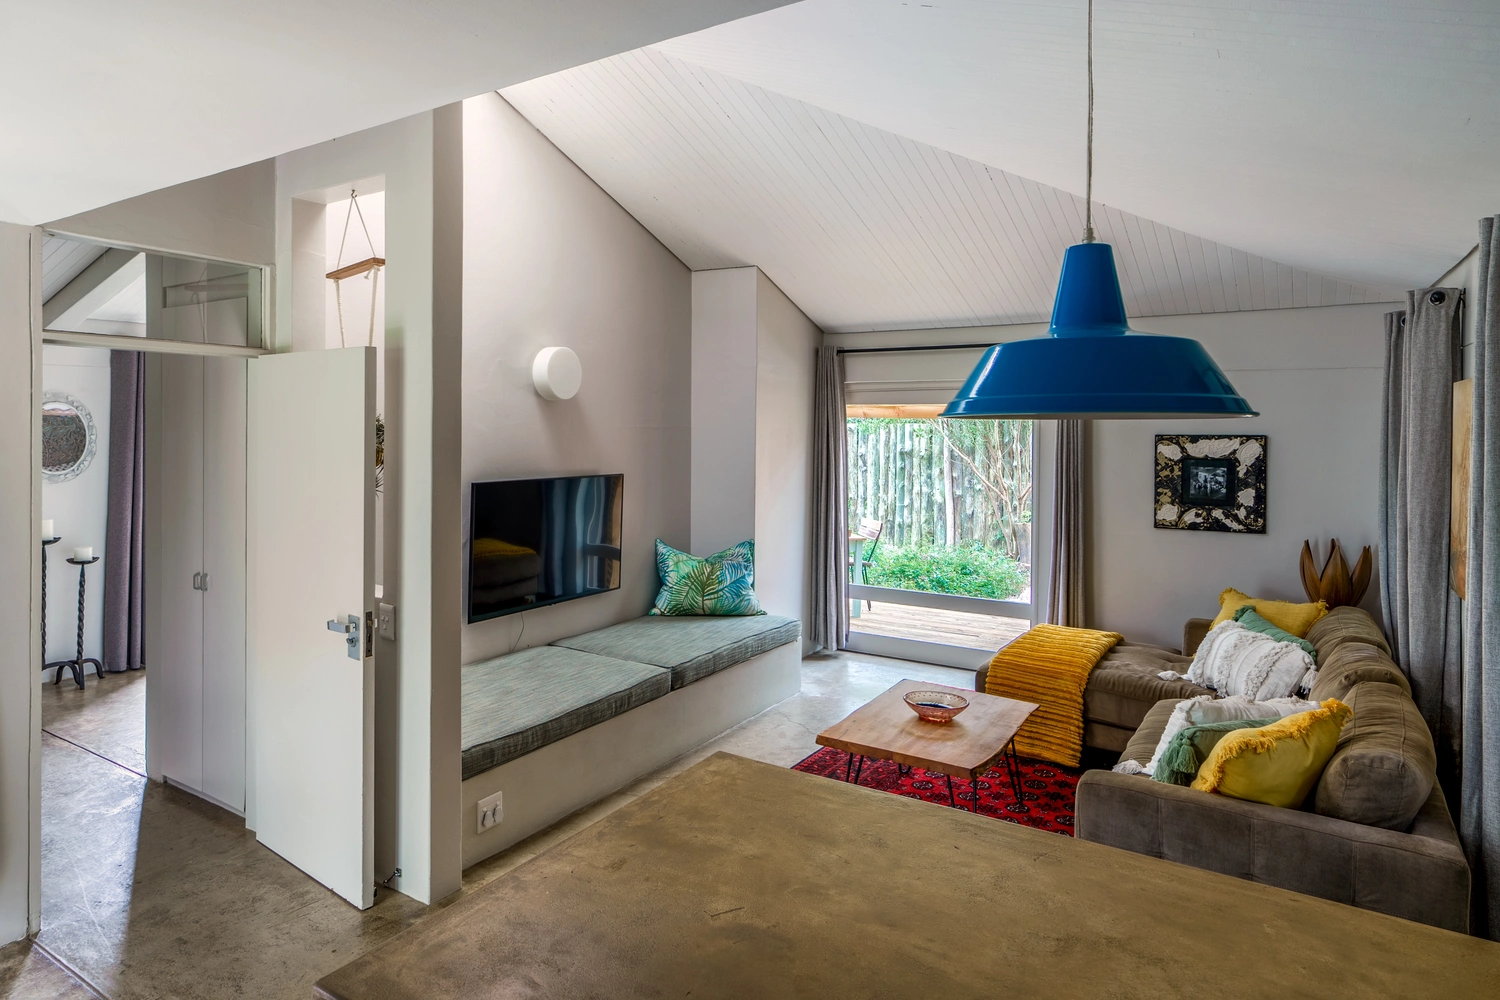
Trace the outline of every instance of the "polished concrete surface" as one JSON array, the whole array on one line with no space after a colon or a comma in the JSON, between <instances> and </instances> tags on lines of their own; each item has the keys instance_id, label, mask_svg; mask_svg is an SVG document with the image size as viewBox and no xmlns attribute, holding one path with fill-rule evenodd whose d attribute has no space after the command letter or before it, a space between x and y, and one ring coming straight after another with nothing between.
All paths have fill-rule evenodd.
<instances>
[{"instance_id":1,"label":"polished concrete surface","mask_svg":"<svg viewBox=\"0 0 1500 1000\"><path fill-rule=\"evenodd\" d=\"M375 907L360 913L258 844L239 818L180 790L144 779L144 675L111 675L81 691L67 683L45 687L43 703L43 927L37 941L107 998L307 998L316 979L595 822L720 749L785 767L816 751L815 734L905 676L964 686L972 684L971 672L853 654L805 659L802 692L628 787L466 872L463 892L432 909L394 892L380 892ZM43 954L0 951L0 998L74 996L57 990L56 982L78 990Z\"/></svg>"},{"instance_id":2,"label":"polished concrete surface","mask_svg":"<svg viewBox=\"0 0 1500 1000\"><path fill-rule=\"evenodd\" d=\"M570 998L689 997L710 1000L835 997L946 998L1251 998L1309 996L1328 998L1493 996L1500 979L1500 944L1274 888L724 754L717 754L548 852L319 982L320 996L340 1000L477 1000L522 997Z\"/></svg>"}]
</instances>

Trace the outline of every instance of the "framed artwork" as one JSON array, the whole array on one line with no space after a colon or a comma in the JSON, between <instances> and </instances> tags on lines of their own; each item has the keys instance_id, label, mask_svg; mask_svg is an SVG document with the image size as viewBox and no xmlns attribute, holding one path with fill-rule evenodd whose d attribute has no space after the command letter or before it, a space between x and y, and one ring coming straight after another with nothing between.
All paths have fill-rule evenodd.
<instances>
[{"instance_id":1,"label":"framed artwork","mask_svg":"<svg viewBox=\"0 0 1500 1000\"><path fill-rule=\"evenodd\" d=\"M1194 435L1157 435L1155 439L1155 487L1154 524L1156 528L1262 534L1266 532L1267 480L1267 437L1263 435L1218 436Z\"/></svg>"}]
</instances>

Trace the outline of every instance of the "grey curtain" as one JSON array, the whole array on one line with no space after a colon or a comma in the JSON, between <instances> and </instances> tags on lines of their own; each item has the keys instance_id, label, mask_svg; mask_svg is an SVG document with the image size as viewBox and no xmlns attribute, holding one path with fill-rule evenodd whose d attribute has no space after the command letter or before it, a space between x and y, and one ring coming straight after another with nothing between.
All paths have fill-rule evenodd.
<instances>
[{"instance_id":1,"label":"grey curtain","mask_svg":"<svg viewBox=\"0 0 1500 1000\"><path fill-rule=\"evenodd\" d=\"M849 547L847 504L846 413L843 358L834 347L821 347L817 356L814 404L812 493L813 513L813 591L809 640L830 652L845 647L850 624L847 592Z\"/></svg>"},{"instance_id":2,"label":"grey curtain","mask_svg":"<svg viewBox=\"0 0 1500 1000\"><path fill-rule=\"evenodd\" d=\"M1449 586L1451 475L1452 385L1461 375L1460 289L1434 288L1408 292L1407 310L1386 314L1387 345L1382 435L1381 544L1381 585L1386 628L1397 661L1411 681L1414 698L1436 741L1440 776L1450 790L1457 771L1461 713L1460 668L1461 647L1460 602Z\"/></svg>"},{"instance_id":3,"label":"grey curtain","mask_svg":"<svg viewBox=\"0 0 1500 1000\"><path fill-rule=\"evenodd\" d=\"M1052 519L1051 575L1047 620L1051 624L1085 628L1084 566L1084 469L1086 457L1085 423L1077 419L1058 420Z\"/></svg>"},{"instance_id":4,"label":"grey curtain","mask_svg":"<svg viewBox=\"0 0 1500 1000\"><path fill-rule=\"evenodd\" d=\"M103 599L103 663L110 673L144 668L143 633L144 403L144 357L139 351L111 351L110 452Z\"/></svg>"},{"instance_id":5,"label":"grey curtain","mask_svg":"<svg viewBox=\"0 0 1500 1000\"><path fill-rule=\"evenodd\" d=\"M1478 311L1474 355L1474 385L1465 645L1462 690L1462 745L1459 826L1472 871L1472 932L1500 940L1500 502L1500 339L1500 219L1486 218L1480 224L1478 294L1470 307Z\"/></svg>"}]
</instances>

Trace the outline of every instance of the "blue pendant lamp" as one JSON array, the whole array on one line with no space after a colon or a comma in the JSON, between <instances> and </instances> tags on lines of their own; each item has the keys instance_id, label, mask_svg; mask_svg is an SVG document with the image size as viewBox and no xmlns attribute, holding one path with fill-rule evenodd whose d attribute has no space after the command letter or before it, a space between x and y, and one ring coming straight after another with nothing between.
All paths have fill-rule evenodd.
<instances>
[{"instance_id":1,"label":"blue pendant lamp","mask_svg":"<svg viewBox=\"0 0 1500 1000\"><path fill-rule=\"evenodd\" d=\"M1092 0L1089 4L1089 94L1085 240L1065 251L1048 336L990 346L942 416L964 418L1058 418L1133 419L1179 417L1245 417L1258 415L1237 392L1200 343L1192 339L1136 333L1129 329L1111 247L1094 241L1091 213L1093 106Z\"/></svg>"}]
</instances>

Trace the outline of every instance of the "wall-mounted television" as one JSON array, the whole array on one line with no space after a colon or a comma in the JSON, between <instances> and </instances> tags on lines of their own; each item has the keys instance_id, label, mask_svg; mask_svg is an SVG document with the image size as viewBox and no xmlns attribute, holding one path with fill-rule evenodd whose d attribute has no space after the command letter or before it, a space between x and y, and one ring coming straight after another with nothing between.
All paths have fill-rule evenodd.
<instances>
[{"instance_id":1,"label":"wall-mounted television","mask_svg":"<svg viewBox=\"0 0 1500 1000\"><path fill-rule=\"evenodd\" d=\"M620 588L623 474L477 482L471 485L467 621L472 623Z\"/></svg>"}]
</instances>

